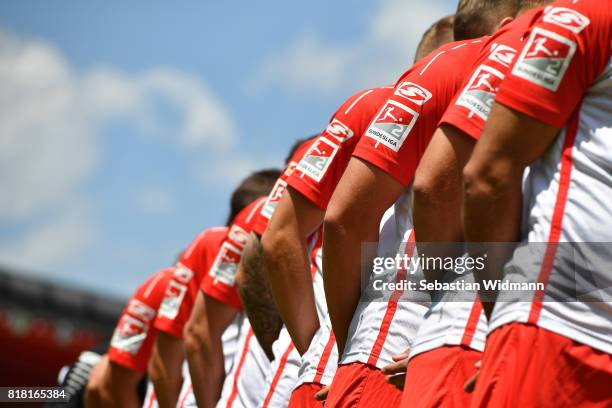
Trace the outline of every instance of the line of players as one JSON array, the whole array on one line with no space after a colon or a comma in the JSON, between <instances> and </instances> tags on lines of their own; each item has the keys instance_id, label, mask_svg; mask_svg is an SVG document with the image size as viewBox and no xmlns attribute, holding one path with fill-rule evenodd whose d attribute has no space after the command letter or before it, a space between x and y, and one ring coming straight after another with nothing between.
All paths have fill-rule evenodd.
<instances>
[{"instance_id":1,"label":"line of players","mask_svg":"<svg viewBox=\"0 0 612 408\"><path fill-rule=\"evenodd\" d=\"M234 192L227 226L205 230L190 244L174 266L156 273L135 292L119 322L107 355L92 373L87 395L90 406L137 406L136 384L146 373L151 381L144 406L255 407L387 407L612 406L612 358L612 279L605 265L612 252L590 248L593 258L581 272L563 260L563 242L612 242L612 155L612 2L605 0L460 0L455 16L440 19L423 36L414 63L394 85L368 89L354 94L339 107L322 134L296 143L282 172L267 169L250 175ZM414 275L400 268L373 275L371 259L398 255L461 256L466 249L461 243L514 242L521 245L490 260L486 269L469 275L441 269L422 270ZM375 292L372 280L479 281L502 278L545 283L547 289L520 298L510 294L401 291ZM562 302L564 280L592 282L587 296ZM470 254L495 253L495 245L467 245Z\"/></svg>"}]
</instances>

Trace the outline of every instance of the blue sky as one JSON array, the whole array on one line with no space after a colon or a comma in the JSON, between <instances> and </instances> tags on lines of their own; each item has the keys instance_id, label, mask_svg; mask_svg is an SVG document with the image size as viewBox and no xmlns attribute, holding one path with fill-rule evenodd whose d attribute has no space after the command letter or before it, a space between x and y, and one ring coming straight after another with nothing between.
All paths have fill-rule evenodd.
<instances>
[{"instance_id":1,"label":"blue sky","mask_svg":"<svg viewBox=\"0 0 612 408\"><path fill-rule=\"evenodd\" d=\"M99 292L125 296L148 275L172 262L177 252L201 230L224 222L232 187L252 169L279 165L293 140L320 131L340 103L361 88L392 83L409 65L421 33L437 18L454 11L454 0L360 0L291 2L205 1L47 1L13 0L0 3L0 233L0 264Z\"/></svg>"}]
</instances>

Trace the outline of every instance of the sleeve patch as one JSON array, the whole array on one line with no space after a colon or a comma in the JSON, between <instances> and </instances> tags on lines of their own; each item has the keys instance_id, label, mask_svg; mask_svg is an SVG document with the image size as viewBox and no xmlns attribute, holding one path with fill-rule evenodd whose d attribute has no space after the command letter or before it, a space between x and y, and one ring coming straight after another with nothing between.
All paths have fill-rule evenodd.
<instances>
[{"instance_id":1,"label":"sleeve patch","mask_svg":"<svg viewBox=\"0 0 612 408\"><path fill-rule=\"evenodd\" d=\"M339 120L334 118L327 127L325 132L336 139L341 143L349 139L354 136L354 132L346 125Z\"/></svg>"},{"instance_id":2,"label":"sleeve patch","mask_svg":"<svg viewBox=\"0 0 612 408\"><path fill-rule=\"evenodd\" d=\"M491 53L488 58L489 59L498 63L506 67L510 67L514 60L517 52L516 49L506 45L500 44L493 44L492 47Z\"/></svg>"},{"instance_id":3,"label":"sleeve patch","mask_svg":"<svg viewBox=\"0 0 612 408\"><path fill-rule=\"evenodd\" d=\"M264 205L262 208L261 213L265 218L269 220L272 216L277 207L284 192L286 188L287 184L283 179L279 178L275 184Z\"/></svg>"},{"instance_id":4,"label":"sleeve patch","mask_svg":"<svg viewBox=\"0 0 612 408\"><path fill-rule=\"evenodd\" d=\"M504 78L504 74L497 70L486 65L481 65L475 72L457 100L456 104L465 107L482 119L487 120L498 90L500 85Z\"/></svg>"},{"instance_id":5,"label":"sleeve patch","mask_svg":"<svg viewBox=\"0 0 612 408\"><path fill-rule=\"evenodd\" d=\"M186 284L190 281L194 274L193 271L181 263L177 263L174 269L173 275L175 279Z\"/></svg>"},{"instance_id":6,"label":"sleeve patch","mask_svg":"<svg viewBox=\"0 0 612 408\"><path fill-rule=\"evenodd\" d=\"M536 27L531 34L529 39L522 52L512 72L513 75L527 80L535 84L550 90L554 92L558 90L560 84L568 68L576 49L576 43L568 38L542 28Z\"/></svg>"},{"instance_id":7,"label":"sleeve patch","mask_svg":"<svg viewBox=\"0 0 612 408\"><path fill-rule=\"evenodd\" d=\"M214 283L220 282L229 286L233 286L239 262L242 254L242 250L231 244L229 242L225 242L220 249L215 261L208 274L214 279Z\"/></svg>"},{"instance_id":8,"label":"sleeve patch","mask_svg":"<svg viewBox=\"0 0 612 408\"><path fill-rule=\"evenodd\" d=\"M146 322L150 321L154 318L156 314L155 310L144 303L136 299L132 299L128 305L127 311L134 316Z\"/></svg>"},{"instance_id":9,"label":"sleeve patch","mask_svg":"<svg viewBox=\"0 0 612 408\"><path fill-rule=\"evenodd\" d=\"M380 143L388 147L397 153L405 140L417 121L419 114L415 111L400 103L393 100L388 100L364 135L377 141L375 148Z\"/></svg>"},{"instance_id":10,"label":"sleeve patch","mask_svg":"<svg viewBox=\"0 0 612 408\"><path fill-rule=\"evenodd\" d=\"M233 225L230 230L228 234L228 238L238 245L239 247L244 248L248 242L249 234L244 229L237 225Z\"/></svg>"},{"instance_id":11,"label":"sleeve patch","mask_svg":"<svg viewBox=\"0 0 612 408\"><path fill-rule=\"evenodd\" d=\"M172 280L170 281L163 300L161 304L157 315L173 321L177 316L181 305L187 291L187 287L177 282Z\"/></svg>"},{"instance_id":12,"label":"sleeve patch","mask_svg":"<svg viewBox=\"0 0 612 408\"><path fill-rule=\"evenodd\" d=\"M339 148L339 146L325 137L319 137L313 144L299 163L297 169L307 176L318 182L320 182L329 167Z\"/></svg>"},{"instance_id":13,"label":"sleeve patch","mask_svg":"<svg viewBox=\"0 0 612 408\"><path fill-rule=\"evenodd\" d=\"M133 355L137 354L146 338L148 329L144 323L137 319L128 315L124 315L121 319L113 334L111 341L111 346L116 349Z\"/></svg>"},{"instance_id":14,"label":"sleeve patch","mask_svg":"<svg viewBox=\"0 0 612 408\"><path fill-rule=\"evenodd\" d=\"M548 7L546 10L543 18L543 22L554 24L572 31L577 34L579 33L590 24L590 19L574 10L563 7Z\"/></svg>"},{"instance_id":15,"label":"sleeve patch","mask_svg":"<svg viewBox=\"0 0 612 408\"><path fill-rule=\"evenodd\" d=\"M421 106L425 104L430 98L431 100L432 94L428 90L421 86L412 82L404 81L395 88L394 95L396 95L410 101L415 104Z\"/></svg>"}]
</instances>

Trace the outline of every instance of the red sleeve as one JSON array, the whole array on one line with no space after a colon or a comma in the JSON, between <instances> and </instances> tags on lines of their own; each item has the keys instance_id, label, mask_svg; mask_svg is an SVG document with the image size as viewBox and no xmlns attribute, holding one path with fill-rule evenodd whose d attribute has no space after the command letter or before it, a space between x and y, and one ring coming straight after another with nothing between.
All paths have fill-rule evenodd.
<instances>
[{"instance_id":1,"label":"red sleeve","mask_svg":"<svg viewBox=\"0 0 612 408\"><path fill-rule=\"evenodd\" d=\"M393 91L392 87L383 87L362 91L350 97L335 113L326 129L314 142L297 166L296 171L287 180L288 184L322 209L326 209L333 192L344 172L359 138L363 133L376 112Z\"/></svg>"},{"instance_id":2,"label":"red sleeve","mask_svg":"<svg viewBox=\"0 0 612 408\"><path fill-rule=\"evenodd\" d=\"M500 85L516 57L518 51L522 46L522 37L528 28L542 12L541 8L528 13L499 30L483 47L481 52L461 88L460 92L456 95L441 119L440 124L451 125L474 139L479 139L486 122Z\"/></svg>"},{"instance_id":3,"label":"red sleeve","mask_svg":"<svg viewBox=\"0 0 612 408\"><path fill-rule=\"evenodd\" d=\"M295 171L299 161L301 160L312 144L315 140L310 139L301 144L296 150L286 167L279 178L276 182L272 190L266 199L260 211L255 216L252 231L261 236L263 235L267 227L269 221L277 207L284 192L285 192L287 184L287 180L293 173Z\"/></svg>"},{"instance_id":4,"label":"red sleeve","mask_svg":"<svg viewBox=\"0 0 612 408\"><path fill-rule=\"evenodd\" d=\"M207 295L212 297L219 301L237 309L242 311L242 306L240 298L237 292L235 278L241 259L244 248L249 239L249 235L253 229L253 225L256 219L256 215L260 212L266 198L261 197L243 209L238 215L230 227L229 231L218 252L208 272L202 281L200 289Z\"/></svg>"},{"instance_id":5,"label":"red sleeve","mask_svg":"<svg viewBox=\"0 0 612 408\"><path fill-rule=\"evenodd\" d=\"M497 96L496 101L557 128L562 128L583 97L586 91L602 73L610 59L611 3L607 1L582 1L562 0L555 3L547 9L527 33L527 39L510 73L501 86Z\"/></svg>"},{"instance_id":6,"label":"red sleeve","mask_svg":"<svg viewBox=\"0 0 612 408\"><path fill-rule=\"evenodd\" d=\"M420 159L443 113L463 82L470 66L465 61L474 61L480 52L483 40L478 40L452 43L431 54L414 65L398 82L391 96L377 113L357 145L353 155L378 167L406 187L411 182Z\"/></svg>"},{"instance_id":7,"label":"red sleeve","mask_svg":"<svg viewBox=\"0 0 612 408\"><path fill-rule=\"evenodd\" d=\"M195 299L197 292L197 287L193 278L193 272L180 263L175 266L173 275L168 284L154 324L156 329L172 335L178 338L183 338L183 330L189 318Z\"/></svg>"},{"instance_id":8,"label":"red sleeve","mask_svg":"<svg viewBox=\"0 0 612 408\"><path fill-rule=\"evenodd\" d=\"M183 338L183 330L191 314L201 282L213 261L223 240L227 234L227 228L221 227L208 229L200 234L191 244L183 254L174 268L173 277L169 283L164 297L160 306L158 315L155 322L155 328L179 338Z\"/></svg>"},{"instance_id":9,"label":"red sleeve","mask_svg":"<svg viewBox=\"0 0 612 408\"><path fill-rule=\"evenodd\" d=\"M120 318L114 331L108 351L110 361L137 372L145 373L151 355L156 333L153 323L167 286L172 277L172 269L167 269L157 273L150 278L137 290L129 301Z\"/></svg>"}]
</instances>

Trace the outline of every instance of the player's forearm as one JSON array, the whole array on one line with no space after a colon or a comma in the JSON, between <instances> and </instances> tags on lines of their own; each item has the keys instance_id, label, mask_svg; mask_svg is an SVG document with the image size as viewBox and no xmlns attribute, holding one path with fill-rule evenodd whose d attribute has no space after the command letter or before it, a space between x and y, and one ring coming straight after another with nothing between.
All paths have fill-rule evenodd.
<instances>
[{"instance_id":1,"label":"player's forearm","mask_svg":"<svg viewBox=\"0 0 612 408\"><path fill-rule=\"evenodd\" d=\"M163 367L158 369L157 374L152 374L151 379L153 383L158 404L160 408L170 408L176 405L180 391L181 381L176 379L181 377L179 371L178 376L168 373Z\"/></svg>"},{"instance_id":2,"label":"player's forearm","mask_svg":"<svg viewBox=\"0 0 612 408\"><path fill-rule=\"evenodd\" d=\"M310 267L306 247L306 243L299 239L299 234L283 230L270 233L266 232L262 241L266 269L273 295L281 315L296 348L300 354L304 354L309 347L313 337L320 325L316 309Z\"/></svg>"},{"instance_id":3,"label":"player's forearm","mask_svg":"<svg viewBox=\"0 0 612 408\"><path fill-rule=\"evenodd\" d=\"M350 324L361 295L361 259L360 255L362 248L362 238L357 234L351 232L336 219L326 217L324 228L323 261L324 283L327 305L340 357L343 353L347 338Z\"/></svg>"},{"instance_id":4,"label":"player's forearm","mask_svg":"<svg viewBox=\"0 0 612 408\"><path fill-rule=\"evenodd\" d=\"M112 403L105 406L109 407L117 407L117 406L129 408L136 408L142 405L137 393L137 384L114 384L111 391L112 399Z\"/></svg>"},{"instance_id":5,"label":"player's forearm","mask_svg":"<svg viewBox=\"0 0 612 408\"><path fill-rule=\"evenodd\" d=\"M483 280L494 280L501 279L504 265L513 250L509 244L502 244L517 241L519 237L522 205L522 197L521 186L522 172L518 171L511 172L499 171L493 166L478 161L467 165L464 172L465 186L465 195L463 207L463 219L465 238L470 243L469 247L472 256L487 256L486 268L480 271L475 271L476 279L481 283L480 287L484 289ZM496 294L483 289L480 294L485 304L485 314L490 315L492 308L490 301L494 300Z\"/></svg>"},{"instance_id":6,"label":"player's forearm","mask_svg":"<svg viewBox=\"0 0 612 408\"><path fill-rule=\"evenodd\" d=\"M413 187L413 225L419 253L426 257L436 258L455 257L461 256L463 252L463 247L460 243L464 241L461 220L462 192L462 170L469 158L474 144L473 140L453 127L449 126L443 126L435 132L431 142L425 152L416 172ZM425 277L430 280L440 280L448 271L441 269L423 269Z\"/></svg>"},{"instance_id":7,"label":"player's forearm","mask_svg":"<svg viewBox=\"0 0 612 408\"><path fill-rule=\"evenodd\" d=\"M171 408L176 406L182 382L182 371L181 373L182 358L168 356L163 347L159 348L157 343L154 349L149 366L149 374L154 386L157 401L160 408ZM162 335L170 337L171 335L159 332L157 342Z\"/></svg>"},{"instance_id":8,"label":"player's forearm","mask_svg":"<svg viewBox=\"0 0 612 408\"><path fill-rule=\"evenodd\" d=\"M205 341L197 348L191 347L187 349L187 355L190 373L192 381L194 394L198 407L207 408L211 408L215 406L220 396L225 373L224 368L223 349L220 341L214 342L209 339Z\"/></svg>"},{"instance_id":9,"label":"player's forearm","mask_svg":"<svg viewBox=\"0 0 612 408\"><path fill-rule=\"evenodd\" d=\"M265 270L262 245L259 238L253 234L243 253L242 262L236 277L239 294L252 329L260 345L270 360L274 359L272 345L279 335L283 322L274 299Z\"/></svg>"}]
</instances>

